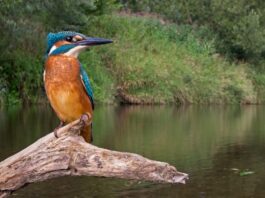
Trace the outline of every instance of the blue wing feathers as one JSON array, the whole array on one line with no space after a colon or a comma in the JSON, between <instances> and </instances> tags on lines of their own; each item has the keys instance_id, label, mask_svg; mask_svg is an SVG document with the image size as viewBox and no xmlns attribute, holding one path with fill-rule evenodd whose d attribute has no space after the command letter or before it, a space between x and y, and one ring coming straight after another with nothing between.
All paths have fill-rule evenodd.
<instances>
[{"instance_id":1,"label":"blue wing feathers","mask_svg":"<svg viewBox=\"0 0 265 198\"><path fill-rule=\"evenodd\" d=\"M93 93L89 78L85 70L80 63L80 74L82 78L83 83L87 94L88 95L92 105L93 110L94 108L94 102Z\"/></svg>"}]
</instances>

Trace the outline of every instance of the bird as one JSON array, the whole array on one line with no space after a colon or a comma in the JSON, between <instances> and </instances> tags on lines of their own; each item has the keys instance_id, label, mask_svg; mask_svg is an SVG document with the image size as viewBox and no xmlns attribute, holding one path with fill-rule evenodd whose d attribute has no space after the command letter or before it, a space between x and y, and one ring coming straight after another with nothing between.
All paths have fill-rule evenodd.
<instances>
[{"instance_id":1,"label":"bird","mask_svg":"<svg viewBox=\"0 0 265 198\"><path fill-rule=\"evenodd\" d=\"M45 55L44 71L43 75L44 85L47 97L60 122L59 126L55 128L54 133L57 138L57 130L64 125L78 119L82 120L84 116L93 117L94 101L93 93L89 77L83 66L77 58L80 53L93 46L112 43L112 40L102 38L90 37L80 33L71 31L63 31L55 33L51 32L47 34L47 47ZM86 126L81 130L81 134L86 142L90 143L93 141L92 130L92 121L90 125Z\"/></svg>"}]
</instances>

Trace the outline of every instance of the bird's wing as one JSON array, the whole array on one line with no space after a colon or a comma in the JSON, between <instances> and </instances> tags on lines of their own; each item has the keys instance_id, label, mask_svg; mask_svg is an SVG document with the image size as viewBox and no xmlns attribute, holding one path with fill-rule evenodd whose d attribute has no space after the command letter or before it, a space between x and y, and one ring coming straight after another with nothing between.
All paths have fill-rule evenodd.
<instances>
[{"instance_id":1,"label":"bird's wing","mask_svg":"<svg viewBox=\"0 0 265 198\"><path fill-rule=\"evenodd\" d=\"M87 94L89 98L92 105L92 109L94 109L94 102L93 93L89 78L85 70L80 63L80 72L81 80L83 84Z\"/></svg>"}]
</instances>

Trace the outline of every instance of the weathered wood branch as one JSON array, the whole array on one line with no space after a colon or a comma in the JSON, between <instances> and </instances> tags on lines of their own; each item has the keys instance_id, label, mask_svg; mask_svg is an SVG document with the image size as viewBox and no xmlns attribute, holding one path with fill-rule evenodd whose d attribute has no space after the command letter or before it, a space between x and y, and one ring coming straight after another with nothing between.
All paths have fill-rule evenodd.
<instances>
[{"instance_id":1,"label":"weathered wood branch","mask_svg":"<svg viewBox=\"0 0 265 198\"><path fill-rule=\"evenodd\" d=\"M178 172L175 167L163 162L150 160L139 155L130 153L113 151L97 147L87 143L84 140L79 134L80 129L84 126L84 123L77 120L61 128L57 132L59 138L55 138L53 133L48 134L20 152L8 158L0 163L0 198L5 197L27 184L46 180L52 178L69 175L74 176L84 175L91 176L96 176L111 177L159 182L174 183L184 183L188 176L184 173Z\"/></svg>"}]
</instances>

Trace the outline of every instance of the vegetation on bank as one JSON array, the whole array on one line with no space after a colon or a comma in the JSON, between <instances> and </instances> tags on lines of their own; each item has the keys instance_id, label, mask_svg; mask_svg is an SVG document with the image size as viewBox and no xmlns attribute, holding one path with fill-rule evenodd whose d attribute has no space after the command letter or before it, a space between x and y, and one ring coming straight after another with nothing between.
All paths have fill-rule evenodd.
<instances>
[{"instance_id":1,"label":"vegetation on bank","mask_svg":"<svg viewBox=\"0 0 265 198\"><path fill-rule=\"evenodd\" d=\"M0 24L1 28L0 35L0 95L0 104L32 103L42 101L45 96L42 80L42 76L46 43L46 36L48 32L53 32L65 30L81 31L81 27L85 26L91 17L98 16L103 14L110 13L121 6L114 0L66 0L68 1L60 0L56 1L50 0L40 1L18 0L15 1L3 0L0 3Z\"/></svg>"},{"instance_id":2,"label":"vegetation on bank","mask_svg":"<svg viewBox=\"0 0 265 198\"><path fill-rule=\"evenodd\" d=\"M155 13L164 18L178 24L187 24L195 27L206 26L210 30L208 36L211 38L215 37L215 47L218 52L223 54L232 59L239 59L254 63L257 66L264 66L265 56L265 2L256 0L239 0L235 1L227 0L169 0L162 1L146 0L120 0L123 2L125 9L128 9L134 12Z\"/></svg>"},{"instance_id":3,"label":"vegetation on bank","mask_svg":"<svg viewBox=\"0 0 265 198\"><path fill-rule=\"evenodd\" d=\"M114 39L114 44L105 47L94 48L88 53L83 54L81 58L88 66L88 71L92 79L92 83L95 89L97 99L102 99L106 101L113 101L113 96L118 94L123 102L136 103L256 103L257 99L257 95L253 82L251 73L249 73L250 67L246 64L235 64L227 61L215 52L213 41L200 40L206 31L203 27L194 31L190 26L169 24L165 25L161 24L159 20L134 16L113 15L96 18L84 29L84 32L93 35L110 38Z\"/></svg>"},{"instance_id":4,"label":"vegetation on bank","mask_svg":"<svg viewBox=\"0 0 265 198\"><path fill-rule=\"evenodd\" d=\"M194 12L195 16L190 16L196 25L185 22L185 15L177 20L169 17L165 17L170 20L166 22L159 17L130 15L122 13L103 15L120 7L116 0L98 1L88 1L82 5L82 1L75 1L77 7L68 6L73 1L57 3L49 0L43 4L21 0L14 3L3 1L0 10L8 10L1 13L0 23L5 31L0 32L1 39L0 48L3 52L0 56L0 104L32 103L44 101L46 97L44 92L42 78L45 48L45 35L50 31L57 31L69 29L81 32L88 35L109 38L114 40L113 44L106 46L94 47L88 52L83 53L80 58L87 70L95 93L96 102L107 103L121 102L128 103L171 103L175 104L200 103L206 104L211 103L263 103L265 94L265 75L263 71L263 59L262 42L254 49L251 43L255 44L258 39L254 43L246 39L249 43L248 54L244 59L231 59L233 45L222 45L227 41L219 39L220 34L215 32L208 24L202 22L203 16L197 21L199 12ZM73 12L72 15L57 14L58 7L65 9L65 13ZM19 14L14 14L18 7L21 8ZM29 22L28 17L35 13L34 17ZM76 11L80 6L81 2L83 9ZM221 52L226 49L229 54ZM257 52L256 54L251 56L251 52ZM142 1L148 4L152 1ZM143 11L142 6L137 10ZM256 36L263 36L258 32ZM156 12L163 15L158 9ZM223 25L229 29L229 25Z\"/></svg>"}]
</instances>

